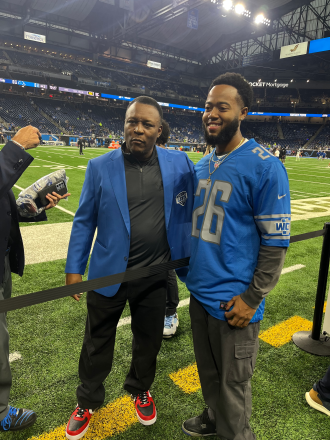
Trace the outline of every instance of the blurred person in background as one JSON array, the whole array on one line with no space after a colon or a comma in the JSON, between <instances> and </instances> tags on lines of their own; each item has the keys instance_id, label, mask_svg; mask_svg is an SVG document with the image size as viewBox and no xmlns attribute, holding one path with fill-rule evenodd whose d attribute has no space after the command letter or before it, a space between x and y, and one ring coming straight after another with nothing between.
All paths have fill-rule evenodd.
<instances>
[{"instance_id":1,"label":"blurred person in background","mask_svg":"<svg viewBox=\"0 0 330 440\"><path fill-rule=\"evenodd\" d=\"M211 145L207 145L205 151L204 155L202 156L205 156L211 153L212 151L212 147Z\"/></svg>"},{"instance_id":2,"label":"blurred person in background","mask_svg":"<svg viewBox=\"0 0 330 440\"><path fill-rule=\"evenodd\" d=\"M83 155L83 138L81 137L79 137L79 139L77 143L80 153L80 155Z\"/></svg>"},{"instance_id":3,"label":"blurred person in background","mask_svg":"<svg viewBox=\"0 0 330 440\"><path fill-rule=\"evenodd\" d=\"M166 309L164 323L163 338L170 338L176 333L179 323L177 311L177 307L179 303L179 299L177 279L175 270L168 271L167 282ZM160 147L165 149L170 135L170 128L168 123L163 119L162 123L163 129L161 135L157 138L156 145Z\"/></svg>"}]
</instances>

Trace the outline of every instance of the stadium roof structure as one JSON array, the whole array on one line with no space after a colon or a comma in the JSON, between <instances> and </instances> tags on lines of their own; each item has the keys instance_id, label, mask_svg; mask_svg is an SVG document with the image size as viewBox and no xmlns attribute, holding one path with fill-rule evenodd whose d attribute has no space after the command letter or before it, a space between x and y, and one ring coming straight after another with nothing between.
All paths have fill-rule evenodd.
<instances>
[{"instance_id":1,"label":"stadium roof structure","mask_svg":"<svg viewBox=\"0 0 330 440\"><path fill-rule=\"evenodd\" d=\"M23 36L21 30L46 32L49 42L60 44L60 39L54 34L67 31L77 38L89 37L100 42L102 49L111 44L150 50L154 48L175 56L181 55L196 62L208 59L230 43L242 40L249 35L261 35L266 32L265 25L258 26L248 21L245 17L225 14L220 1L216 4L209 0L78 0L71 1L60 0L10 0L0 2L1 31ZM262 12L272 20L277 19L300 6L309 3L303 0L246 0L245 5L254 13ZM187 14L198 9L198 29L187 28ZM72 37L68 44L75 43Z\"/></svg>"},{"instance_id":2,"label":"stadium roof structure","mask_svg":"<svg viewBox=\"0 0 330 440\"><path fill-rule=\"evenodd\" d=\"M328 20L330 13L330 0L261 0L244 0L245 8L251 10L251 18L223 9L223 0L22 0L0 0L0 34L8 35L17 38L23 38L24 31L45 35L48 44L59 47L66 47L74 50L120 58L143 63L148 59L162 63L162 66L206 77L229 70L241 71L243 74L250 73L251 78L262 73L264 79L270 80L282 75L278 70L279 49L284 45L293 44L324 37L326 31L330 31ZM330 64L326 53L322 58L313 58L310 68L305 60L281 60L281 70L286 71L285 75L296 75L299 79L309 78L315 70L324 77L329 74ZM187 26L188 15L198 11L198 27L193 29ZM244 59L261 54L266 56L250 63L250 68L244 67ZM270 22L256 24L252 18L261 12Z\"/></svg>"},{"instance_id":3,"label":"stadium roof structure","mask_svg":"<svg viewBox=\"0 0 330 440\"><path fill-rule=\"evenodd\" d=\"M231 43L245 39L250 35L262 35L267 31L266 26L262 25L258 27L252 20L245 17L234 14L226 13L221 4L218 5L209 1L200 1L176 2L183 4L174 8L173 1L166 1L171 7L171 13L174 17L160 24L151 16L145 23L142 23L134 29L135 35L143 39L156 42L171 47L183 50L189 53L192 59L196 59L200 61L208 59L211 56L216 54L229 43ZM263 13L271 20L278 18L302 5L311 2L304 0L263 0L262 2L255 0L249 0L244 2L247 8L251 10L253 14ZM187 13L198 7L198 29L192 29L187 27ZM181 5L182 14L178 13ZM178 11L176 15L174 11Z\"/></svg>"}]
</instances>

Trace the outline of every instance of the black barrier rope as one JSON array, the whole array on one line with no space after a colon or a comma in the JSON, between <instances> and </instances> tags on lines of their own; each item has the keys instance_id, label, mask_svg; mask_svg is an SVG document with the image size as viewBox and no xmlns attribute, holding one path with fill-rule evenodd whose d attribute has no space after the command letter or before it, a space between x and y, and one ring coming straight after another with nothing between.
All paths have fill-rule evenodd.
<instances>
[{"instance_id":1,"label":"black barrier rope","mask_svg":"<svg viewBox=\"0 0 330 440\"><path fill-rule=\"evenodd\" d=\"M137 269L86 281L79 283L50 289L32 293L17 297L7 299L0 302L0 313L11 311L38 304L93 290L134 280L147 277L171 270L188 266L189 262L189 258L184 258L153 266ZM324 234L324 230L321 230L308 233L297 235L290 238L290 243L297 242L321 236Z\"/></svg>"},{"instance_id":2,"label":"black barrier rope","mask_svg":"<svg viewBox=\"0 0 330 440\"><path fill-rule=\"evenodd\" d=\"M181 259L143 268L131 270L122 273L111 275L74 284L50 289L32 293L17 297L7 299L0 302L0 313L14 310L54 300L88 291L102 288L141 278L143 278L159 274L163 272L188 266L189 262L189 257L187 258Z\"/></svg>"},{"instance_id":3,"label":"black barrier rope","mask_svg":"<svg viewBox=\"0 0 330 440\"><path fill-rule=\"evenodd\" d=\"M296 235L290 238L290 244L301 241L313 238L319 237L324 235L324 230L319 230L321 231L315 231L307 233Z\"/></svg>"}]
</instances>

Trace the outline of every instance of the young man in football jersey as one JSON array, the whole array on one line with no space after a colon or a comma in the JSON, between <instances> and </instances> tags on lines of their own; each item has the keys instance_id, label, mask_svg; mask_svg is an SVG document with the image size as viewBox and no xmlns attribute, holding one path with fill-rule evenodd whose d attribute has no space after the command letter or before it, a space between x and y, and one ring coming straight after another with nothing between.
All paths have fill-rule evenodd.
<instances>
[{"instance_id":1,"label":"young man in football jersey","mask_svg":"<svg viewBox=\"0 0 330 440\"><path fill-rule=\"evenodd\" d=\"M218 435L223 440L252 440L256 438L249 424L252 406L251 379L257 358L259 325L263 317L266 296L275 286L279 278L289 244L290 228L290 195L287 173L282 163L254 140L243 138L239 125L245 118L252 103L253 92L251 86L240 74L227 73L215 79L211 85L202 117L206 143L214 146L213 151L195 165L195 195L192 224L192 246L189 270L186 283L191 293L190 308L194 347L203 395L207 407L202 414L185 421L182 426L183 431L190 436Z\"/></svg>"}]
</instances>

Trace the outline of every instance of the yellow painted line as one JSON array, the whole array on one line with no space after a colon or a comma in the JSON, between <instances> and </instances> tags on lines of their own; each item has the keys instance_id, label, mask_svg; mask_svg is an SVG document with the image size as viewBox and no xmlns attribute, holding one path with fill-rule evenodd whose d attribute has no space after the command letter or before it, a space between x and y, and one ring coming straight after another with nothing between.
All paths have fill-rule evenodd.
<instances>
[{"instance_id":1,"label":"yellow painted line","mask_svg":"<svg viewBox=\"0 0 330 440\"><path fill-rule=\"evenodd\" d=\"M195 363L185 368L181 369L176 372L170 374L169 376L173 381L176 385L180 387L183 392L190 394L198 391L201 387L197 367L196 363Z\"/></svg>"},{"instance_id":2,"label":"yellow painted line","mask_svg":"<svg viewBox=\"0 0 330 440\"><path fill-rule=\"evenodd\" d=\"M259 338L265 342L275 347L280 347L291 341L293 334L299 331L307 331L312 329L312 322L298 316L295 316L274 326L259 334Z\"/></svg>"},{"instance_id":3,"label":"yellow painted line","mask_svg":"<svg viewBox=\"0 0 330 440\"><path fill-rule=\"evenodd\" d=\"M291 341L293 334L299 331L311 330L312 326L312 322L298 316L295 316L287 320L270 328L264 332L260 333L259 338L275 347L280 347ZM195 363L185 368L181 369L176 372L170 374L169 376L178 387L183 391L188 394L198 391L201 387L196 363Z\"/></svg>"},{"instance_id":4,"label":"yellow painted line","mask_svg":"<svg viewBox=\"0 0 330 440\"><path fill-rule=\"evenodd\" d=\"M91 419L89 428L83 439L86 440L102 440L125 431L132 425L138 422L133 402L131 398L127 395L117 399L95 413ZM39 437L33 436L27 440L66 440L65 431L66 425L63 425L50 432L41 434ZM68 413L68 420L70 416Z\"/></svg>"}]
</instances>

